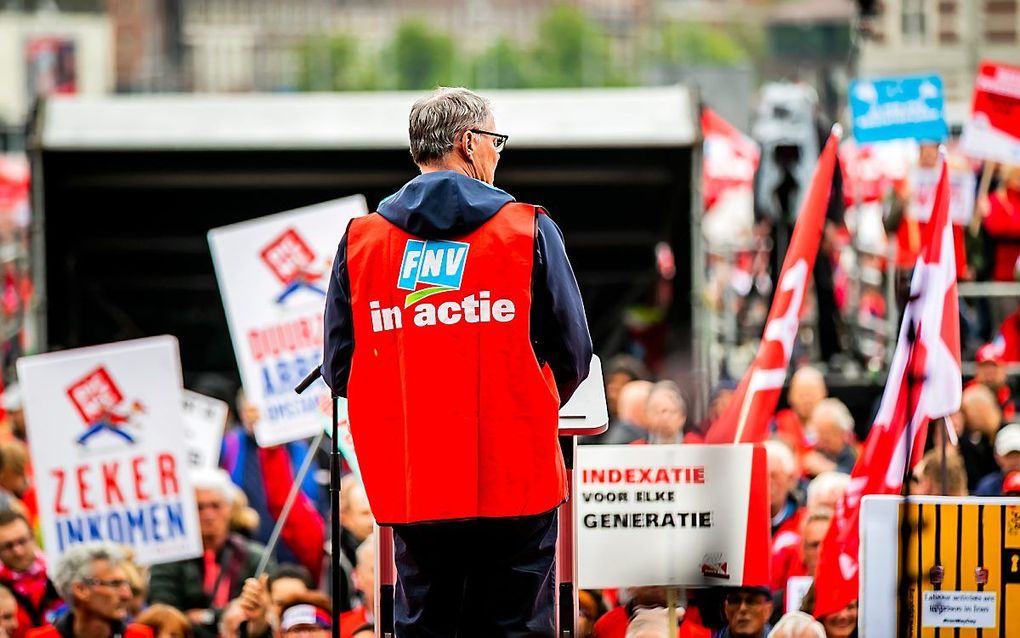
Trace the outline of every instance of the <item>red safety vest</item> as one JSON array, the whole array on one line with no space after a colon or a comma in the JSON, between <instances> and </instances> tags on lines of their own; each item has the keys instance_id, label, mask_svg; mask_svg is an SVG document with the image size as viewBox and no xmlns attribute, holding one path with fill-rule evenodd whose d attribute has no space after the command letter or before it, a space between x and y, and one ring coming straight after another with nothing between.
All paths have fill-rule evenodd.
<instances>
[{"instance_id":1,"label":"red safety vest","mask_svg":"<svg viewBox=\"0 0 1020 638\"><path fill-rule=\"evenodd\" d=\"M349 276L355 344L348 387L349 420L364 484L376 520L381 524L536 515L555 509L566 497L566 475L557 437L559 399L549 366L539 366L530 341L531 290L537 208L510 202L479 228L461 237L429 241L409 234L376 213L353 221L348 228L346 262Z\"/></svg>"}]
</instances>

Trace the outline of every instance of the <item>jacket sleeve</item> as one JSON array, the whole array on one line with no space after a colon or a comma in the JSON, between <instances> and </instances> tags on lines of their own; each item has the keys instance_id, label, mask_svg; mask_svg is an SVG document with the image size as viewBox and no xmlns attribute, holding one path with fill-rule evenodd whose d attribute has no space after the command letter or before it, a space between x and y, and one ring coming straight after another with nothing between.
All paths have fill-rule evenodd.
<instances>
[{"instance_id":1,"label":"jacket sleeve","mask_svg":"<svg viewBox=\"0 0 1020 638\"><path fill-rule=\"evenodd\" d=\"M331 390L334 396L346 397L354 342L350 297L350 286L346 264L347 234L346 231L339 244L328 287L324 315L324 349L321 373L324 380Z\"/></svg>"},{"instance_id":2,"label":"jacket sleeve","mask_svg":"<svg viewBox=\"0 0 1020 638\"><path fill-rule=\"evenodd\" d=\"M562 405L566 403L579 385L588 375L593 349L580 292L566 254L561 231L547 214L538 214L536 220L536 250L533 277L533 299L531 315L531 335L534 351L540 363L548 363L553 373Z\"/></svg>"},{"instance_id":3,"label":"jacket sleeve","mask_svg":"<svg viewBox=\"0 0 1020 638\"><path fill-rule=\"evenodd\" d=\"M199 608L205 606L196 604L194 600L186 600L186 596L181 583L182 562L170 562L172 563L156 564L151 567L148 599L150 603L163 603L184 611L194 608Z\"/></svg>"},{"instance_id":4,"label":"jacket sleeve","mask_svg":"<svg viewBox=\"0 0 1020 638\"><path fill-rule=\"evenodd\" d=\"M323 559L325 535L325 522L312 502L303 491L299 491L292 507L290 514L281 531L281 538L293 552L300 563L308 569L316 579L320 573ZM264 484L268 511L275 521L279 519L293 482L293 478L287 446L261 447L258 451L265 478Z\"/></svg>"}]
</instances>

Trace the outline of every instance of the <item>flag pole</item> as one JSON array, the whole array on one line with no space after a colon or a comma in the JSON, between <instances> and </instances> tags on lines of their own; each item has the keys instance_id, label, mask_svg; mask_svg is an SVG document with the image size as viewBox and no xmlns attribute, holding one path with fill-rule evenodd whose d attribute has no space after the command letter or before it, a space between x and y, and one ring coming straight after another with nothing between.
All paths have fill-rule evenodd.
<instances>
[{"instance_id":1,"label":"flag pole","mask_svg":"<svg viewBox=\"0 0 1020 638\"><path fill-rule=\"evenodd\" d=\"M909 517L909 507L911 492L911 459L913 443L912 429L914 412L913 399L915 381L914 360L914 346L917 338L916 327L909 306L915 300L911 297L905 310L905 317L909 324L907 328L908 355L907 360L905 410L906 414L904 440L903 505L901 509L900 542L900 564L898 629L897 635L903 638L910 636L911 619L908 613L910 609L909 556L909 547L912 529ZM915 609L914 613L920 612Z\"/></svg>"}]
</instances>

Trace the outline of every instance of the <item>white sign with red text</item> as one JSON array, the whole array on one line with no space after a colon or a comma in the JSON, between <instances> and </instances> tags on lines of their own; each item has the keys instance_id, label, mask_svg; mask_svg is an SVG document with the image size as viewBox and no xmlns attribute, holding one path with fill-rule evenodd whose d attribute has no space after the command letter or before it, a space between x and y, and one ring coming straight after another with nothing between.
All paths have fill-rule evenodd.
<instances>
[{"instance_id":1,"label":"white sign with red text","mask_svg":"<svg viewBox=\"0 0 1020 638\"><path fill-rule=\"evenodd\" d=\"M330 404L322 399L330 393L321 379L300 395L295 394L294 387L321 362L323 354L323 313L332 264L339 241L351 219L367 213L364 197L353 196L211 230L209 240L235 352L247 398L259 408L260 418L255 427L255 436L260 446L275 445L315 435L329 415L320 406Z\"/></svg>"},{"instance_id":2,"label":"white sign with red text","mask_svg":"<svg viewBox=\"0 0 1020 638\"><path fill-rule=\"evenodd\" d=\"M70 546L95 541L109 541L132 546L139 564L160 563L195 557L202 553L194 494L190 485L181 404L181 370L177 341L173 337L163 336L21 358L16 364L24 398L28 437L34 469L45 552L51 566Z\"/></svg>"},{"instance_id":3,"label":"white sign with red text","mask_svg":"<svg viewBox=\"0 0 1020 638\"><path fill-rule=\"evenodd\" d=\"M716 586L767 585L769 581L769 522L768 483L764 450L759 446L743 444L735 445L622 445L578 446L575 468L574 504L579 587L592 588L668 585L692 587Z\"/></svg>"}]
</instances>

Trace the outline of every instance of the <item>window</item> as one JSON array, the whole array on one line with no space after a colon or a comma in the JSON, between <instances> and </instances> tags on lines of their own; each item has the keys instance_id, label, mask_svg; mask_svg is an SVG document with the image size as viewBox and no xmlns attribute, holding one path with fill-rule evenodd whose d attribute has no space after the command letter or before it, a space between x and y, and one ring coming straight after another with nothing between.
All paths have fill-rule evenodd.
<instances>
[{"instance_id":1,"label":"window","mask_svg":"<svg viewBox=\"0 0 1020 638\"><path fill-rule=\"evenodd\" d=\"M925 0L902 0L901 13L901 29L904 43L920 43L924 41L926 29Z\"/></svg>"}]
</instances>

